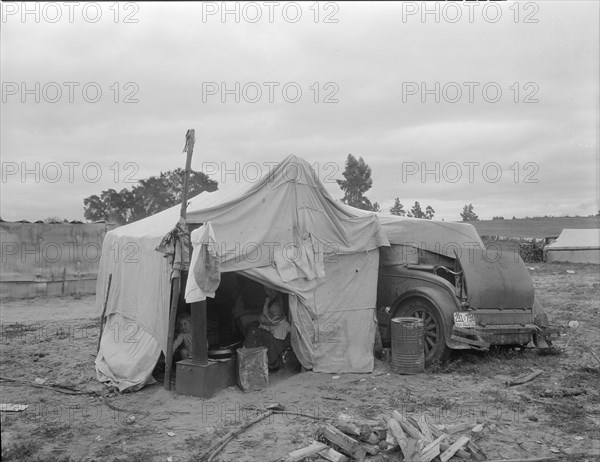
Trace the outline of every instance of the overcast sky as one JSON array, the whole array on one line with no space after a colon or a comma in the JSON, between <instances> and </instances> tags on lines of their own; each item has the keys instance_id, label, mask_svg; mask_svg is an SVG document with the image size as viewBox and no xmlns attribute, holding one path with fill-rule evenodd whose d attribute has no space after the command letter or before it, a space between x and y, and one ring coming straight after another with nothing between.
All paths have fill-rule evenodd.
<instances>
[{"instance_id":1,"label":"overcast sky","mask_svg":"<svg viewBox=\"0 0 600 462\"><path fill-rule=\"evenodd\" d=\"M293 153L315 164L334 199L343 196L334 179L340 178L348 152L363 157L372 169L373 187L366 195L387 210L398 196L407 209L417 200L436 209L436 219L459 220L463 205L471 202L480 218L572 214L589 215L598 212L599 66L599 4L596 0L465 5L422 3L227 3L108 3L2 4L1 217L6 220L59 218L83 219L83 198L106 189L132 187L136 180L184 165L185 155L181 153L187 128L197 130L193 168L215 172L212 177L223 184L255 179L258 166L266 172L272 164Z\"/></svg>"}]
</instances>

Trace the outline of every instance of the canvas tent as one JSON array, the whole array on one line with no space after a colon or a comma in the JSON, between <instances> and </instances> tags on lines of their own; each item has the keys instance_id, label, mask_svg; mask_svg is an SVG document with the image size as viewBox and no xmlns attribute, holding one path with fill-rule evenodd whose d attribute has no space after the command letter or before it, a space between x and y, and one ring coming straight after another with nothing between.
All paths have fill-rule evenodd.
<instances>
[{"instance_id":1,"label":"canvas tent","mask_svg":"<svg viewBox=\"0 0 600 462\"><path fill-rule=\"evenodd\" d=\"M577 263L600 264L600 229L563 229L558 238L547 247L547 262L562 262Z\"/></svg>"},{"instance_id":2,"label":"canvas tent","mask_svg":"<svg viewBox=\"0 0 600 462\"><path fill-rule=\"evenodd\" d=\"M187 224L211 223L220 257L222 272L235 272L288 294L292 326L292 345L302 365L317 372L371 372L374 364L372 350L376 327L375 316L376 291L379 257L378 247L390 245L375 215L358 213L334 201L305 161L295 156L290 156L256 182L210 193L205 192L191 199L187 211ZM170 290L171 264L155 249L179 220L179 205L150 217L116 229L107 234L103 244L97 287L97 303L100 309L104 302L109 273L112 277L107 310L107 322L96 362L97 378L117 386L121 390L140 388L148 381L161 352L166 352Z\"/></svg>"}]
</instances>

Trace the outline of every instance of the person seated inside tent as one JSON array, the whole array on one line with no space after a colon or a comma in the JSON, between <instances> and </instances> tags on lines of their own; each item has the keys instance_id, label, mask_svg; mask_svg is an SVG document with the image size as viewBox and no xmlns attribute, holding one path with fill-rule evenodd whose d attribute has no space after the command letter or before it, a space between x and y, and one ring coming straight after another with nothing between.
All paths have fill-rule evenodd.
<instances>
[{"instance_id":1,"label":"person seated inside tent","mask_svg":"<svg viewBox=\"0 0 600 462\"><path fill-rule=\"evenodd\" d=\"M180 315L177 320L178 334L174 341L173 348L174 355L177 351L182 360L188 359L191 357L192 341L192 333L191 314L186 312Z\"/></svg>"},{"instance_id":2,"label":"person seated inside tent","mask_svg":"<svg viewBox=\"0 0 600 462\"><path fill-rule=\"evenodd\" d=\"M283 365L284 361L283 357L290 347L291 326L285 315L283 294L269 288L265 288L266 297L263 308L263 312L259 319L259 325L254 324L249 326L246 332L246 336L244 347L248 348L255 347L267 347L268 366L272 370L277 370Z\"/></svg>"}]
</instances>

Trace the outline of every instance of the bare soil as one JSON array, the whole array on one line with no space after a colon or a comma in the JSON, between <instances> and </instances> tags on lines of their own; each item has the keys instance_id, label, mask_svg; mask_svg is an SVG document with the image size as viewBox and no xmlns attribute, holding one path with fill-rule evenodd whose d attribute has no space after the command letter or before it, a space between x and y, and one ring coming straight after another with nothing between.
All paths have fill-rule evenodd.
<instances>
[{"instance_id":1,"label":"bare soil","mask_svg":"<svg viewBox=\"0 0 600 462\"><path fill-rule=\"evenodd\" d=\"M98 314L92 296L77 300L66 298L7 302L2 305L1 377L23 381L23 383L0 381L1 402L29 404L25 412L2 412L2 460L39 461L194 461L216 439L263 410L269 404L280 403L290 410L318 418L276 415L258 423L232 441L216 459L226 461L270 461L308 444L321 422L333 419L341 412L367 418L396 409L405 414L426 412L430 422L445 425L466 422L486 424L477 442L490 459L510 459L549 456L571 460L597 460L600 455L600 363L592 355L600 356L600 275L598 266L555 264L529 264L536 288L553 324L568 326L569 321L578 321L577 328L567 328L552 354L541 354L536 350L495 349L485 353L455 352L448 363L414 376L396 375L380 360L372 374L342 374L337 378L331 374L277 372L271 378L271 385L264 391L245 394L234 386L207 400L177 395L156 384L132 394L114 395L96 380L93 364L98 333ZM32 386L37 378L70 386L90 393L72 396ZM543 374L527 384L507 388L505 380L540 369ZM385 459L380 456L379 460L399 460L395 455Z\"/></svg>"}]
</instances>

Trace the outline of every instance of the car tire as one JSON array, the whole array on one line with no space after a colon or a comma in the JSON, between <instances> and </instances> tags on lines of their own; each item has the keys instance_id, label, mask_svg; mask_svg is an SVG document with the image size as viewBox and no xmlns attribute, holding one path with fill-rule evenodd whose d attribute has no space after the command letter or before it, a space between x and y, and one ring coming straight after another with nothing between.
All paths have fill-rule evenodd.
<instances>
[{"instance_id":1,"label":"car tire","mask_svg":"<svg viewBox=\"0 0 600 462\"><path fill-rule=\"evenodd\" d=\"M425 367L427 368L436 363L444 363L448 358L451 351L446 344L446 334L439 310L430 301L420 298L412 298L402 302L394 312L394 317L415 317L423 319L424 325L424 339Z\"/></svg>"}]
</instances>

